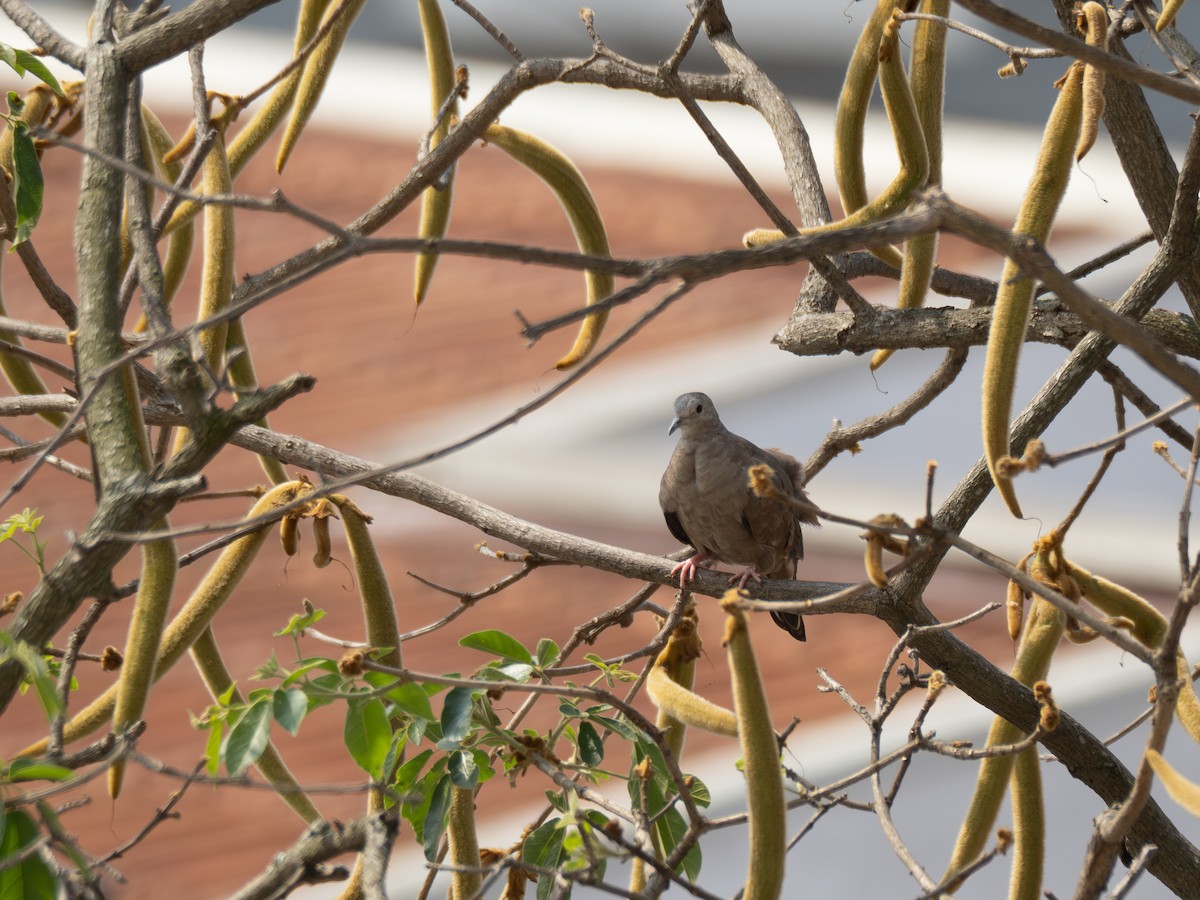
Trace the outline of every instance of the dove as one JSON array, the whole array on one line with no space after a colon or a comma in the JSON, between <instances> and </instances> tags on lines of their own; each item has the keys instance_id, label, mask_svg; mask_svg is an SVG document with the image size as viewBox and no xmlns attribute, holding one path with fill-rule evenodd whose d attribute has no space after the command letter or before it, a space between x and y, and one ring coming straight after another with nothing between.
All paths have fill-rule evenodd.
<instances>
[{"instance_id":1,"label":"dove","mask_svg":"<svg viewBox=\"0 0 1200 900\"><path fill-rule=\"evenodd\" d=\"M760 583L763 578L794 578L798 560L804 555L800 524L820 525L813 506L811 512L793 505L788 498L806 501L802 468L797 459L777 449L764 449L726 429L709 397L702 392L682 394L674 403L675 418L668 433L680 432L679 440L660 483L659 500L670 534L695 549L695 554L673 567L672 575L679 575L681 588L693 579L700 564L715 562L746 567L729 580L742 588L750 578ZM778 497L759 497L750 488L748 469L763 464L771 467ZM776 623L802 642L806 638L803 619L794 612L771 613Z\"/></svg>"}]
</instances>

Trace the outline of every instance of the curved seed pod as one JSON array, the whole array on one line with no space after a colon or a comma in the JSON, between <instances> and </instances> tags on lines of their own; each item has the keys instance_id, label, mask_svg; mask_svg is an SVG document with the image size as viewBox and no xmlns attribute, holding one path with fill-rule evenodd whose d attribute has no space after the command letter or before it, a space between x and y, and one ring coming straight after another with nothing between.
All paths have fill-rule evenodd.
<instances>
[{"instance_id":1,"label":"curved seed pod","mask_svg":"<svg viewBox=\"0 0 1200 900\"><path fill-rule=\"evenodd\" d=\"M720 603L727 615L723 644L727 651L747 789L749 859L743 895L744 900L773 900L781 895L786 847L785 810L782 780L780 776L779 749L771 722L766 697L750 640L744 613L737 607L738 591L730 590Z\"/></svg>"},{"instance_id":2,"label":"curved seed pod","mask_svg":"<svg viewBox=\"0 0 1200 900\"><path fill-rule=\"evenodd\" d=\"M1037 746L1028 748L1017 754L1011 779L1011 794L1014 840L1013 863L1011 868L1009 900L1040 900L1044 872L1046 828L1041 772Z\"/></svg>"},{"instance_id":3,"label":"curved seed pod","mask_svg":"<svg viewBox=\"0 0 1200 900\"><path fill-rule=\"evenodd\" d=\"M332 548L329 519L328 515L314 515L313 520L313 526L314 538L316 546L312 560L315 567L319 569L327 567L332 560Z\"/></svg>"},{"instance_id":4,"label":"curved seed pod","mask_svg":"<svg viewBox=\"0 0 1200 900\"><path fill-rule=\"evenodd\" d=\"M319 101L335 61L344 43L351 26L365 4L365 0L351 0L346 4L332 7L325 12L326 16L340 13L339 19L305 62L299 83L296 88L290 117L281 142L276 161L277 173L282 171Z\"/></svg>"},{"instance_id":5,"label":"curved seed pod","mask_svg":"<svg viewBox=\"0 0 1200 900\"><path fill-rule=\"evenodd\" d=\"M258 381L245 330L244 320L240 317L228 323L225 357L228 361L227 372L230 384L236 397L258 389ZM286 468L282 463L270 456L259 454L258 458L260 466L272 484L281 484L289 480ZM269 428L269 419L264 416L255 423L261 427Z\"/></svg>"},{"instance_id":6,"label":"curved seed pod","mask_svg":"<svg viewBox=\"0 0 1200 900\"><path fill-rule=\"evenodd\" d=\"M1119 617L1130 623L1130 632L1138 641L1151 648L1161 647L1168 628L1167 618L1149 602L1120 585L1093 574L1070 562L1065 562L1066 571L1078 582L1083 595L1096 607L1110 616ZM1177 655L1177 668L1179 676L1179 692L1176 704L1176 716L1192 738L1200 744L1200 705L1191 676L1191 667L1181 650Z\"/></svg>"},{"instance_id":7,"label":"curved seed pod","mask_svg":"<svg viewBox=\"0 0 1200 900\"><path fill-rule=\"evenodd\" d=\"M429 150L435 149L445 138L458 115L457 97L444 109L447 99L459 91L449 34L438 0L417 0L424 39L431 89L432 116L442 118L435 122L429 137ZM421 239L439 239L445 236L449 224L453 198L454 166L445 171L444 183L427 188L423 191L418 234ZM426 295L440 254L427 252L417 254L414 278L414 299L419 306Z\"/></svg>"},{"instance_id":8,"label":"curved seed pod","mask_svg":"<svg viewBox=\"0 0 1200 900\"><path fill-rule=\"evenodd\" d=\"M879 48L885 25L890 21L896 0L879 0L861 33L850 60L836 108L834 131L834 155L835 177L845 216L867 205L868 199L863 153L865 137L865 122L879 66Z\"/></svg>"},{"instance_id":9,"label":"curved seed pod","mask_svg":"<svg viewBox=\"0 0 1200 900\"><path fill-rule=\"evenodd\" d=\"M1155 30L1160 32L1166 28L1173 25L1176 17L1184 4L1185 0L1165 0L1163 7L1156 24Z\"/></svg>"},{"instance_id":10,"label":"curved seed pod","mask_svg":"<svg viewBox=\"0 0 1200 900\"><path fill-rule=\"evenodd\" d=\"M868 532L862 536L867 544L864 557L864 565L868 580L875 586L879 588L886 588L889 582L882 560L883 545L877 532Z\"/></svg>"},{"instance_id":11,"label":"curved seed pod","mask_svg":"<svg viewBox=\"0 0 1200 900\"><path fill-rule=\"evenodd\" d=\"M143 547L141 574L128 634L114 705L112 725L114 733L119 733L142 717L154 678L159 645L169 609L178 565L175 542L169 538L147 542ZM119 797L126 761L122 759L113 765L108 771L108 787L111 798ZM155 523L154 530L166 530L169 526L165 518Z\"/></svg>"},{"instance_id":12,"label":"curved seed pod","mask_svg":"<svg viewBox=\"0 0 1200 900\"><path fill-rule=\"evenodd\" d=\"M1083 158L1094 144L1105 105L1104 91L1105 73L1101 68L1088 64L1085 68L1082 87L1083 107L1080 137L1076 146L1075 158L1077 162ZM1087 44L1107 51L1109 18L1106 8L1099 2L1086 2L1080 10L1078 24L1085 34Z\"/></svg>"},{"instance_id":13,"label":"curved seed pod","mask_svg":"<svg viewBox=\"0 0 1200 900\"><path fill-rule=\"evenodd\" d=\"M690 602L680 619L679 623L668 639L667 643L656 659L649 678L656 678L655 669L668 679L672 685L691 692L694 682L696 661L702 652L702 645L698 632L698 618L695 604ZM674 717L655 699L659 710L655 724L664 733L664 742L676 760L681 759L686 735L687 723ZM733 724L733 732L728 736L736 736L736 722L731 711L726 711ZM654 691L648 687L649 696L654 700Z\"/></svg>"},{"instance_id":14,"label":"curved seed pod","mask_svg":"<svg viewBox=\"0 0 1200 900\"><path fill-rule=\"evenodd\" d=\"M167 236L167 247L163 259L163 302L169 306L178 292L191 260L195 239L195 221L190 217ZM162 161L173 142L167 129L148 106L143 105L141 118L145 135L158 169L164 180L174 183L178 178L182 169L182 164L169 164ZM145 332L148 323L143 315L136 325L134 331Z\"/></svg>"},{"instance_id":15,"label":"curved seed pod","mask_svg":"<svg viewBox=\"0 0 1200 900\"><path fill-rule=\"evenodd\" d=\"M987 757L982 761L974 792L960 831L943 881L959 872L978 856L992 830L1014 767L1014 755ZM1030 686L1045 678L1054 652L1063 634L1065 617L1053 605L1041 598L1035 598L1024 628L1011 674L1018 682ZM1015 725L1000 717L996 717L989 731L986 746L991 747L1014 743L1023 736Z\"/></svg>"},{"instance_id":16,"label":"curved seed pod","mask_svg":"<svg viewBox=\"0 0 1200 900\"><path fill-rule=\"evenodd\" d=\"M899 20L892 16L886 24L879 47L879 76L884 103L897 147L900 169L891 183L875 199L836 222L801 230L802 235L831 232L872 222L903 210L908 204L912 192L925 184L929 171L929 159L921 124L899 50ZM742 238L745 246L750 247L784 238L783 232L760 229L748 233ZM882 260L897 267L902 266L902 257L893 247L886 246L867 248Z\"/></svg>"},{"instance_id":17,"label":"curved seed pod","mask_svg":"<svg viewBox=\"0 0 1200 900\"><path fill-rule=\"evenodd\" d=\"M234 210L230 205L205 205L203 229L203 259L197 319L203 321L228 308L234 286L235 254ZM224 146L224 130L228 120L228 111L213 121L218 133L204 161L202 169L202 192L209 196L232 193L232 181ZM200 330L197 337L203 363L218 381L223 374L229 327L226 322ZM181 427L176 431L174 452L178 453L190 438L189 428Z\"/></svg>"},{"instance_id":18,"label":"curved seed pod","mask_svg":"<svg viewBox=\"0 0 1200 900\"><path fill-rule=\"evenodd\" d=\"M164 631L159 647L154 673L154 680L161 678L200 636L239 584L272 529L268 524L240 537L224 549L186 603ZM64 741L72 741L91 733L112 719L116 689L110 688L72 718L64 727ZM273 488L254 504L246 518L252 519L265 515L311 493L314 487L307 482L293 481ZM20 755L37 756L45 751L46 741L42 740L25 749Z\"/></svg>"},{"instance_id":19,"label":"curved seed pod","mask_svg":"<svg viewBox=\"0 0 1200 900\"><path fill-rule=\"evenodd\" d=\"M396 608L384 568L368 530L372 518L363 513L347 496L331 495L328 499L340 512L358 584L363 611L366 639L370 646L386 651L377 658L383 664L399 667L403 664ZM362 897L362 873L363 859L360 853L350 877L338 900L357 900ZM368 793L368 812L377 812L385 807L385 797L382 791L373 789Z\"/></svg>"},{"instance_id":20,"label":"curved seed pod","mask_svg":"<svg viewBox=\"0 0 1200 900\"><path fill-rule=\"evenodd\" d=\"M231 174L235 178L277 129L286 114L292 107L297 88L303 76L303 65L288 75L277 85L264 105L260 107L246 124L228 144L227 153ZM301 0L295 42L295 52L299 53L314 36L332 0ZM164 230L167 235L193 219L203 206L193 201L184 201L176 209Z\"/></svg>"},{"instance_id":21,"label":"curved seed pod","mask_svg":"<svg viewBox=\"0 0 1200 900\"><path fill-rule=\"evenodd\" d=\"M290 557L295 555L298 550L299 538L298 518L288 515L280 519L280 529L279 529L281 545L286 555Z\"/></svg>"},{"instance_id":22,"label":"curved seed pod","mask_svg":"<svg viewBox=\"0 0 1200 900\"><path fill-rule=\"evenodd\" d=\"M910 80L912 93L925 141L929 170L925 187L940 185L942 180L942 127L945 79L945 48L947 27L941 22L922 19L917 22L912 37L911 69ZM923 307L936 264L939 232L935 231L928 234L914 236L905 242L897 302L897 307L903 309ZM949 15L949 0L923 0L919 11L944 18ZM893 354L893 350L886 349L875 352L870 362L870 370L875 371Z\"/></svg>"},{"instance_id":23,"label":"curved seed pod","mask_svg":"<svg viewBox=\"0 0 1200 900\"><path fill-rule=\"evenodd\" d=\"M669 660L664 662L663 657L669 652L665 649L649 672L646 684L647 693L659 711L659 720L667 723L671 729L669 735L683 735L685 726L695 727L716 734L729 737L738 737L737 719L734 712L718 705L695 693L678 679L686 678L686 672L678 671L689 664L694 678L694 659L685 664Z\"/></svg>"},{"instance_id":24,"label":"curved seed pod","mask_svg":"<svg viewBox=\"0 0 1200 900\"><path fill-rule=\"evenodd\" d=\"M304 72L302 65L288 75L275 88L266 102L228 144L228 154L230 167L235 177L275 131L286 113L291 107ZM316 33L333 0L302 0L299 10L294 47L294 53L299 54Z\"/></svg>"},{"instance_id":25,"label":"curved seed pod","mask_svg":"<svg viewBox=\"0 0 1200 900\"><path fill-rule=\"evenodd\" d=\"M986 354L982 394L982 426L984 451L997 490L1012 514L1018 518L1022 515L1011 480L996 469L998 461L1009 454L1009 424L1015 384L1017 363L1024 340L1035 290L1034 279L1020 276L1018 268L1011 260L1006 260L999 282ZM1048 239L1054 218L1070 177L1073 151L1078 141L1082 111L1083 65L1074 62L1069 70L1048 121L1033 176L1013 228L1013 233L1027 235L1042 243Z\"/></svg>"},{"instance_id":26,"label":"curved seed pod","mask_svg":"<svg viewBox=\"0 0 1200 900\"><path fill-rule=\"evenodd\" d=\"M366 639L371 646L380 649L391 648L378 659L382 664L399 667L403 665L395 603L383 565L367 528L373 519L364 513L347 497L333 494L328 500L340 511L362 601Z\"/></svg>"},{"instance_id":27,"label":"curved seed pod","mask_svg":"<svg viewBox=\"0 0 1200 900\"><path fill-rule=\"evenodd\" d=\"M278 796L309 825L322 818L319 811L288 769L272 742L268 741L266 746L254 765L275 789ZM243 704L245 700L235 687L233 678L222 658L211 628L206 627L191 646L190 652L194 662L211 695L215 700L233 688L231 696L233 703Z\"/></svg>"},{"instance_id":28,"label":"curved seed pod","mask_svg":"<svg viewBox=\"0 0 1200 900\"><path fill-rule=\"evenodd\" d=\"M1146 759L1173 800L1194 816L1200 816L1200 786L1184 777L1167 762L1157 751L1151 749L1146 751Z\"/></svg>"},{"instance_id":29,"label":"curved seed pod","mask_svg":"<svg viewBox=\"0 0 1200 900\"><path fill-rule=\"evenodd\" d=\"M474 796L474 789L453 786L446 832L449 862L456 867L452 877L452 885L450 893L451 900L469 900L480 895L482 887L482 873L478 871L480 864L480 854L476 830Z\"/></svg>"},{"instance_id":30,"label":"curved seed pod","mask_svg":"<svg viewBox=\"0 0 1200 900\"><path fill-rule=\"evenodd\" d=\"M507 154L542 178L554 192L567 216L581 252L592 256L609 257L610 253L605 227L597 205L581 173L567 157L554 147L530 134L493 123L486 131L485 140L504 150ZM555 364L558 370L570 368L584 359L597 343L608 318L608 309L585 317L573 348ZM610 273L586 271L587 305L591 305L613 293L614 276Z\"/></svg>"}]
</instances>

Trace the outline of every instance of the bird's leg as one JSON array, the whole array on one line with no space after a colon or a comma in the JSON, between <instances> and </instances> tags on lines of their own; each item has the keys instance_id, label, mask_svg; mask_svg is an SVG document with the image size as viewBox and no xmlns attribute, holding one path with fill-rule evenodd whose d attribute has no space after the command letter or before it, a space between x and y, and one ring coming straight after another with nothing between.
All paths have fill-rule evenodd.
<instances>
[{"instance_id":1,"label":"bird's leg","mask_svg":"<svg viewBox=\"0 0 1200 900\"><path fill-rule=\"evenodd\" d=\"M752 579L758 584L762 585L762 579L757 572L755 567L751 565L744 568L740 573L736 574L729 579L729 584L737 583L739 590L744 589L748 580Z\"/></svg>"},{"instance_id":2,"label":"bird's leg","mask_svg":"<svg viewBox=\"0 0 1200 900\"><path fill-rule=\"evenodd\" d=\"M699 552L689 558L677 563L670 572L672 577L679 575L681 587L694 580L695 574L702 564L711 559L711 554L704 552Z\"/></svg>"}]
</instances>

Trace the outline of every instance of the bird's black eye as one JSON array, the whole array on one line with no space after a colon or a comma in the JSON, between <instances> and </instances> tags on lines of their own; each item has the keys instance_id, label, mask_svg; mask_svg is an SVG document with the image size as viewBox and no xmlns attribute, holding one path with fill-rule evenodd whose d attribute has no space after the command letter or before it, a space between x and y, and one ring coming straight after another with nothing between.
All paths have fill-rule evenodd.
<instances>
[{"instance_id":1,"label":"bird's black eye","mask_svg":"<svg viewBox=\"0 0 1200 900\"><path fill-rule=\"evenodd\" d=\"M702 403L698 403L695 408L695 412L698 414L702 413L704 408Z\"/></svg>"}]
</instances>

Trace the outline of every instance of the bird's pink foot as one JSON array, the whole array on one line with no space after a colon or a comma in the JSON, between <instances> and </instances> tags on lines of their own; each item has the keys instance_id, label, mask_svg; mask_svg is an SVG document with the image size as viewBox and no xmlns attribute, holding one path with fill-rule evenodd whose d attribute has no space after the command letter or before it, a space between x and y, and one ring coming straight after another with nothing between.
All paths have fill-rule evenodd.
<instances>
[{"instance_id":1,"label":"bird's pink foot","mask_svg":"<svg viewBox=\"0 0 1200 900\"><path fill-rule=\"evenodd\" d=\"M706 562L711 558L709 553L698 553L676 564L671 571L671 577L679 575L681 587L694 580L696 571Z\"/></svg>"},{"instance_id":2,"label":"bird's pink foot","mask_svg":"<svg viewBox=\"0 0 1200 900\"><path fill-rule=\"evenodd\" d=\"M754 566L746 566L740 573L736 574L729 579L729 583L732 584L736 582L739 590L745 589L745 586L748 580L752 579L758 584L762 585L762 579L756 570Z\"/></svg>"}]
</instances>

